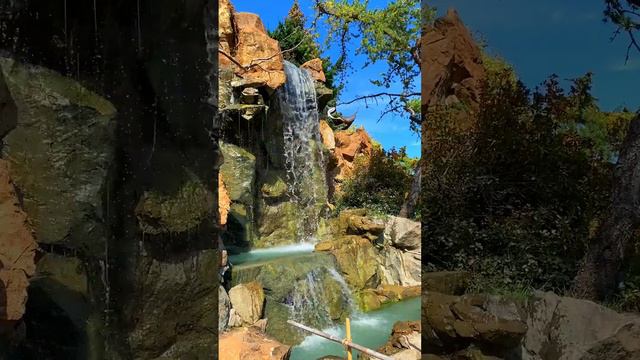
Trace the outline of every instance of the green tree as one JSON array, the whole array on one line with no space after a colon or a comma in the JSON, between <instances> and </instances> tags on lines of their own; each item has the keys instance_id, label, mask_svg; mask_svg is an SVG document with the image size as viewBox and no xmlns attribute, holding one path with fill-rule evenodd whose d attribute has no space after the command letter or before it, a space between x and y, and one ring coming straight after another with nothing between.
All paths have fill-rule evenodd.
<instances>
[{"instance_id":1,"label":"green tree","mask_svg":"<svg viewBox=\"0 0 640 360\"><path fill-rule=\"evenodd\" d=\"M386 99L388 104L382 116L392 112L410 114L415 121L419 121L420 116L416 116L415 109L411 102L420 96L416 83L420 77L420 38L422 26L432 17L432 11L426 7L423 10L418 0L392 0L383 8L373 8L367 0L315 0L315 7L317 14L317 21L322 21L328 27L326 44L329 48L337 47L340 55L336 63L336 71L343 80L348 70L352 69L352 56L364 56L366 60L364 67L384 61L389 69L377 79L371 81L373 85L388 89L393 85L401 84L401 92L382 92L375 94L365 95L343 103L348 104L358 101L376 101L380 98ZM353 42L357 43L356 48L352 47Z\"/></svg>"},{"instance_id":2,"label":"green tree","mask_svg":"<svg viewBox=\"0 0 640 360\"><path fill-rule=\"evenodd\" d=\"M618 27L614 34L613 39L623 32L627 34L629 43L627 48L626 57L627 61L629 58L631 49L635 48L636 50L640 52L640 44L636 38L636 35L640 29L640 0L605 0L606 8L604 13L605 15L605 21L610 21Z\"/></svg>"},{"instance_id":3,"label":"green tree","mask_svg":"<svg viewBox=\"0 0 640 360\"><path fill-rule=\"evenodd\" d=\"M336 72L335 67L331 62L330 58L321 56L321 52L318 44L316 40L318 36L306 27L307 20L300 8L298 1L295 0L290 10L286 19L278 24L275 30L271 31L269 35L278 41L283 52L283 57L287 60L299 66L310 60L317 58L321 58L323 65L323 69L327 80L325 84L331 89L334 89L334 96L340 89L335 89L334 78Z\"/></svg>"}]
</instances>

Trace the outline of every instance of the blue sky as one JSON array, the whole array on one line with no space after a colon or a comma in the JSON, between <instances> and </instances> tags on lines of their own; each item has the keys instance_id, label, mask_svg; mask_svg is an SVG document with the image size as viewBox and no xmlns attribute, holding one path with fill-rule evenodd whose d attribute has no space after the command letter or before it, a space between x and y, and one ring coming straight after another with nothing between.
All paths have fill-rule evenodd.
<instances>
[{"instance_id":1,"label":"blue sky","mask_svg":"<svg viewBox=\"0 0 640 360\"><path fill-rule=\"evenodd\" d=\"M636 111L640 106L640 53L632 53L629 61L625 66L626 37L621 36L613 42L609 41L615 28L611 23L603 23L604 0L481 0L432 0L425 3L437 8L438 15L443 15L450 6L457 9L462 19L472 32L487 41L490 52L501 56L514 66L521 79L530 87L540 84L549 74L556 73L561 79L574 78L590 71L595 72L593 92L603 110L611 110L624 106Z\"/></svg>"},{"instance_id":2,"label":"blue sky","mask_svg":"<svg viewBox=\"0 0 640 360\"><path fill-rule=\"evenodd\" d=\"M385 149L396 147L406 146L409 156L420 157L420 143L419 135L410 131L408 117L388 115L378 122L380 115L384 111L385 104L381 101L379 105L371 104L366 108L364 101L338 108L343 114L349 115L357 111L358 117L354 126L363 126L376 141L380 142ZM348 77L348 82L340 97L340 101L348 101L359 96L375 93L379 89L372 85L368 80L379 78L379 74L386 72L385 64L379 64L362 69L364 58L359 58L352 58L355 72ZM268 29L273 31L279 22L285 19L294 0L265 1L261 0L231 0L237 11L250 12L258 14ZM312 0L299 0L301 8L309 20L313 18ZM381 0L370 0L370 7L382 7L388 2ZM337 55L335 51L324 53L336 59ZM416 89L420 88L420 80L416 78ZM394 92L401 89L386 89ZM321 32L321 45L324 40Z\"/></svg>"}]
</instances>

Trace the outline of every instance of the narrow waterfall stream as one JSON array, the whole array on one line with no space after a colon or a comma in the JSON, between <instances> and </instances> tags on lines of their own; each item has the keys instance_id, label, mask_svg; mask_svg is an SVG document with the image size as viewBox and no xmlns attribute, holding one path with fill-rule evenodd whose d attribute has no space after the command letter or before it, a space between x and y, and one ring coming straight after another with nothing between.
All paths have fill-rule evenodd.
<instances>
[{"instance_id":1,"label":"narrow waterfall stream","mask_svg":"<svg viewBox=\"0 0 640 360\"><path fill-rule=\"evenodd\" d=\"M279 91L278 99L283 117L284 152L288 191L291 200L301 209L302 213L299 219L298 230L299 242L309 241L314 238L318 226L319 216L319 205L322 206L322 193L326 194L326 185L323 174L317 171L324 169L324 161L320 144L318 109L314 81L308 72L285 60L284 67L287 80L283 88Z\"/></svg>"}]
</instances>

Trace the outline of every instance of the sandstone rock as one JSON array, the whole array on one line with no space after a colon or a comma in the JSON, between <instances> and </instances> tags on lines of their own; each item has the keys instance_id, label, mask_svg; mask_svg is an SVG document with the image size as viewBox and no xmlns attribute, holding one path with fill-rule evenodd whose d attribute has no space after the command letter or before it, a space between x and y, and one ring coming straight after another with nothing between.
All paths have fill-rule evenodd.
<instances>
[{"instance_id":1,"label":"sandstone rock","mask_svg":"<svg viewBox=\"0 0 640 360\"><path fill-rule=\"evenodd\" d=\"M312 78L323 83L327 81L323 69L323 64L321 59L316 58L306 62L300 66L303 70L304 69L308 70Z\"/></svg>"},{"instance_id":2,"label":"sandstone rock","mask_svg":"<svg viewBox=\"0 0 640 360\"><path fill-rule=\"evenodd\" d=\"M290 347L282 344L261 332L254 326L249 328L239 328L221 334L219 340L219 360L285 360L289 359L290 353Z\"/></svg>"},{"instance_id":3,"label":"sandstone rock","mask_svg":"<svg viewBox=\"0 0 640 360\"><path fill-rule=\"evenodd\" d=\"M378 272L380 278L383 283L408 286L413 286L421 284L421 249L405 251L389 246L382 248L378 257L379 261Z\"/></svg>"},{"instance_id":4,"label":"sandstone rock","mask_svg":"<svg viewBox=\"0 0 640 360\"><path fill-rule=\"evenodd\" d=\"M471 275L467 272L461 271L443 271L441 272L428 272L422 274L422 282L425 290L449 295L462 295L468 287Z\"/></svg>"},{"instance_id":5,"label":"sandstone rock","mask_svg":"<svg viewBox=\"0 0 640 360\"><path fill-rule=\"evenodd\" d=\"M245 324L251 325L258 321L262 316L264 307L265 295L261 284L255 281L237 285L230 289L229 295L232 306Z\"/></svg>"},{"instance_id":6,"label":"sandstone rock","mask_svg":"<svg viewBox=\"0 0 640 360\"><path fill-rule=\"evenodd\" d=\"M244 69L236 68L236 74L245 79L251 79L251 81L264 81L270 89L274 90L282 86L285 82L284 61L278 41L273 39L268 36L266 29L258 15L249 13L233 13L233 18L235 26L237 43L233 55L238 62L243 65Z\"/></svg>"},{"instance_id":7,"label":"sandstone rock","mask_svg":"<svg viewBox=\"0 0 640 360\"><path fill-rule=\"evenodd\" d=\"M421 247L421 223L416 221L400 217L391 216L387 222L384 231L384 240L389 242L392 246L401 249L413 250Z\"/></svg>"},{"instance_id":8,"label":"sandstone rock","mask_svg":"<svg viewBox=\"0 0 640 360\"><path fill-rule=\"evenodd\" d=\"M433 24L427 28L421 40L422 50L422 103L431 111L437 111L436 107L455 102L461 102L476 110L479 101L481 82L484 77L484 68L482 64L480 48L476 44L455 10L449 10L445 17L437 19Z\"/></svg>"},{"instance_id":9,"label":"sandstone rock","mask_svg":"<svg viewBox=\"0 0 640 360\"><path fill-rule=\"evenodd\" d=\"M633 337L639 335L640 316L628 314L619 314L612 310L589 301L557 296L549 292L545 293L537 292L527 306L528 310L528 317L527 324L529 328L523 343L523 359L535 360L548 358L549 354L554 354L554 358L561 360L578 359L635 359L639 352L638 341Z\"/></svg>"},{"instance_id":10,"label":"sandstone rock","mask_svg":"<svg viewBox=\"0 0 640 360\"><path fill-rule=\"evenodd\" d=\"M0 299L0 325L5 322L12 322L20 320L24 314L27 297L28 280L36 271L35 258L37 247L32 231L28 222L27 216L21 208L19 199L10 176L9 164L0 158Z\"/></svg>"},{"instance_id":11,"label":"sandstone rock","mask_svg":"<svg viewBox=\"0 0 640 360\"><path fill-rule=\"evenodd\" d=\"M243 323L242 319L235 309L232 308L229 312L229 316L228 325L229 328L238 327L242 327Z\"/></svg>"},{"instance_id":12,"label":"sandstone rock","mask_svg":"<svg viewBox=\"0 0 640 360\"><path fill-rule=\"evenodd\" d=\"M218 331L222 331L227 328L229 324L231 304L229 297L225 289L220 285L218 293Z\"/></svg>"},{"instance_id":13,"label":"sandstone rock","mask_svg":"<svg viewBox=\"0 0 640 360\"><path fill-rule=\"evenodd\" d=\"M334 150L336 146L334 134L333 130L331 128L325 120L320 120L319 126L321 138L322 138L322 141L326 148L330 150Z\"/></svg>"},{"instance_id":14,"label":"sandstone rock","mask_svg":"<svg viewBox=\"0 0 640 360\"><path fill-rule=\"evenodd\" d=\"M255 175L255 156L241 147L231 144L221 142L220 145L224 158L224 162L219 170L229 194L230 199L234 202L239 202L248 205L253 204L253 199Z\"/></svg>"},{"instance_id":15,"label":"sandstone rock","mask_svg":"<svg viewBox=\"0 0 640 360\"><path fill-rule=\"evenodd\" d=\"M231 204L231 200L228 192L222 178L222 174L219 174L218 179L218 198L219 204L218 204L220 220L220 225L225 225L227 222L228 215L230 208Z\"/></svg>"},{"instance_id":16,"label":"sandstone rock","mask_svg":"<svg viewBox=\"0 0 640 360\"><path fill-rule=\"evenodd\" d=\"M230 2L230 0L219 0L218 15L219 48L229 54L231 54L235 48L235 38L234 21L233 16L235 12L233 6ZM221 54L218 54L220 66L231 65L231 60Z\"/></svg>"},{"instance_id":17,"label":"sandstone rock","mask_svg":"<svg viewBox=\"0 0 640 360\"><path fill-rule=\"evenodd\" d=\"M333 154L335 169L328 169L333 176L334 186L336 193L340 193L340 184L353 175L356 157L362 157L362 161L367 162L373 150L373 144L370 137L362 127L354 131L348 130L343 130L335 132L334 136L335 140L335 148Z\"/></svg>"}]
</instances>

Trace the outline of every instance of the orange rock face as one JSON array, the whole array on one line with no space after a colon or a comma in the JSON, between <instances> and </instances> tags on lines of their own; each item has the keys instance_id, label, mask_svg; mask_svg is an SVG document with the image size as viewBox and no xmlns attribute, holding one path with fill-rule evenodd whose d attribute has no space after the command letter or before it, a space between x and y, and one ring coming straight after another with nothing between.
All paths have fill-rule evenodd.
<instances>
[{"instance_id":1,"label":"orange rock face","mask_svg":"<svg viewBox=\"0 0 640 360\"><path fill-rule=\"evenodd\" d=\"M337 161L337 173L335 177L336 182L339 183L352 175L355 160L358 155L369 157L373 150L373 145L370 137L366 131L362 128L360 128L355 131L337 131L335 134L335 145L334 156ZM339 190L339 186L336 184L336 190Z\"/></svg>"},{"instance_id":2,"label":"orange rock face","mask_svg":"<svg viewBox=\"0 0 640 360\"><path fill-rule=\"evenodd\" d=\"M479 101L481 82L485 74L480 50L455 10L449 10L445 17L437 19L432 26L427 28L421 40L422 72L422 102L425 110L432 111L438 106L462 102L471 107L476 107Z\"/></svg>"},{"instance_id":3,"label":"orange rock face","mask_svg":"<svg viewBox=\"0 0 640 360\"><path fill-rule=\"evenodd\" d=\"M326 78L325 74L323 70L323 64L321 59L318 58L308 61L300 66L303 69L307 69L315 80L322 82L326 82Z\"/></svg>"},{"instance_id":4,"label":"orange rock face","mask_svg":"<svg viewBox=\"0 0 640 360\"><path fill-rule=\"evenodd\" d=\"M219 340L219 360L284 360L289 359L290 353L290 347L282 344L275 340L270 338L256 327L238 328L221 334Z\"/></svg>"},{"instance_id":5,"label":"orange rock face","mask_svg":"<svg viewBox=\"0 0 640 360\"><path fill-rule=\"evenodd\" d=\"M322 141L326 148L330 150L334 150L336 146L334 132L325 120L320 120L319 126L320 136L321 134Z\"/></svg>"},{"instance_id":6,"label":"orange rock face","mask_svg":"<svg viewBox=\"0 0 640 360\"><path fill-rule=\"evenodd\" d=\"M256 14L236 12L229 0L219 0L219 25L220 37L219 46L226 54L219 53L220 67L232 67L236 75L251 83L261 83L273 90L285 84L284 60L277 40L270 38L260 18Z\"/></svg>"},{"instance_id":7,"label":"orange rock face","mask_svg":"<svg viewBox=\"0 0 640 360\"><path fill-rule=\"evenodd\" d=\"M13 184L10 178L9 166L6 161L0 159L0 324L20 320L24 314L27 295L28 279L36 272L35 259L37 244L27 221L27 216L22 210Z\"/></svg>"},{"instance_id":8,"label":"orange rock face","mask_svg":"<svg viewBox=\"0 0 640 360\"><path fill-rule=\"evenodd\" d=\"M222 178L222 174L219 174L218 188L219 193L218 200L219 204L220 224L224 226L227 222L228 214L230 209L231 201L229 195Z\"/></svg>"}]
</instances>

